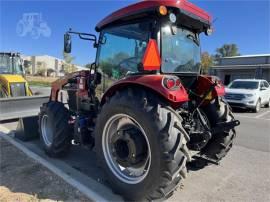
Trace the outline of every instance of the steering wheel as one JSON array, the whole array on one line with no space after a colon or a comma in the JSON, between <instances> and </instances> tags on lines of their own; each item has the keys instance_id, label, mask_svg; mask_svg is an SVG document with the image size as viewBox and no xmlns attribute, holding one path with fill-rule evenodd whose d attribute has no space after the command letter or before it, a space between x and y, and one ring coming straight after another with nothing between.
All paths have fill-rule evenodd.
<instances>
[{"instance_id":1,"label":"steering wheel","mask_svg":"<svg viewBox=\"0 0 270 202\"><path fill-rule=\"evenodd\" d=\"M136 57L131 57L126 59L125 59L121 61L118 65L119 66L122 68L132 71L134 71L134 67L137 67L138 63L137 59L138 61L138 58Z\"/></svg>"},{"instance_id":2,"label":"steering wheel","mask_svg":"<svg viewBox=\"0 0 270 202\"><path fill-rule=\"evenodd\" d=\"M187 62L186 64L180 65L175 68L176 71L192 71L193 69L193 65L189 65Z\"/></svg>"}]
</instances>

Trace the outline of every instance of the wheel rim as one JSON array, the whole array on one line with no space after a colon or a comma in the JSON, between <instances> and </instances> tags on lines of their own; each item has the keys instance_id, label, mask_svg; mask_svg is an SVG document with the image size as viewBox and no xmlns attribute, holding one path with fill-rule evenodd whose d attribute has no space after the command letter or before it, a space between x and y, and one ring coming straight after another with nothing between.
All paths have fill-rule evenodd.
<instances>
[{"instance_id":1,"label":"wheel rim","mask_svg":"<svg viewBox=\"0 0 270 202\"><path fill-rule=\"evenodd\" d=\"M44 142L48 147L52 145L53 137L53 132L51 124L49 120L49 117L47 115L43 115L42 117L41 124L41 131Z\"/></svg>"},{"instance_id":2,"label":"wheel rim","mask_svg":"<svg viewBox=\"0 0 270 202\"><path fill-rule=\"evenodd\" d=\"M136 184L144 180L148 173L151 165L151 150L149 142L145 132L138 122L128 115L124 114L118 114L111 117L106 123L103 131L102 140L102 148L105 159L108 166L114 175L120 180L128 184Z\"/></svg>"}]
</instances>

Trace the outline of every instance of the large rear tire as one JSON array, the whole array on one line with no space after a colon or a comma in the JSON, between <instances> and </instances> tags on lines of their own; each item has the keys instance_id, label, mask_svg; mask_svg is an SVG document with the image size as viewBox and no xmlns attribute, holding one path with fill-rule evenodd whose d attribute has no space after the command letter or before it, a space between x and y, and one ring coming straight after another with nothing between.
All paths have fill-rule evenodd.
<instances>
[{"instance_id":1,"label":"large rear tire","mask_svg":"<svg viewBox=\"0 0 270 202\"><path fill-rule=\"evenodd\" d=\"M181 179L186 176L186 161L189 157L186 145L186 135L184 130L181 125L181 118L168 106L159 101L159 98L151 94L138 89L130 89L117 93L105 103L98 118L96 128L96 146L97 156L103 169L107 175L109 181L112 185L113 190L117 193L122 195L125 199L137 201L163 199L169 197L173 192ZM115 144L118 135L125 134L124 127L129 129L134 125L133 132L129 132L128 141L127 145L121 144ZM132 149L139 153L140 160L135 160L132 164L128 163L133 159L126 160L123 164L123 158L128 156L128 152L117 153L120 147L124 151L132 151ZM121 115L123 119L117 122L114 126L113 124ZM147 165L142 168L143 172L139 172L141 165ZM131 141L136 146L128 146ZM112 128L115 132L110 132ZM112 152L109 151L112 146ZM135 171L135 174L129 171ZM112 137L110 142L109 136Z\"/></svg>"},{"instance_id":2,"label":"large rear tire","mask_svg":"<svg viewBox=\"0 0 270 202\"><path fill-rule=\"evenodd\" d=\"M63 104L59 102L50 102L45 104L41 107L41 111L39 115L39 126L40 138L45 151L49 156L54 157L61 157L67 154L70 148L71 144L71 132L70 127L68 123L69 117L69 112L67 108Z\"/></svg>"},{"instance_id":3,"label":"large rear tire","mask_svg":"<svg viewBox=\"0 0 270 202\"><path fill-rule=\"evenodd\" d=\"M236 136L236 133L234 129L229 130L221 132L222 133L213 134L213 136L208 143L202 150L200 154L216 161L217 162L221 161L222 158L225 157L230 150L233 144L233 142ZM221 98L217 98L219 99L219 103L218 104L216 100L203 108L203 109L209 120L211 127L215 127L218 123L223 122L228 122L235 119L234 118L231 109L227 103Z\"/></svg>"}]
</instances>

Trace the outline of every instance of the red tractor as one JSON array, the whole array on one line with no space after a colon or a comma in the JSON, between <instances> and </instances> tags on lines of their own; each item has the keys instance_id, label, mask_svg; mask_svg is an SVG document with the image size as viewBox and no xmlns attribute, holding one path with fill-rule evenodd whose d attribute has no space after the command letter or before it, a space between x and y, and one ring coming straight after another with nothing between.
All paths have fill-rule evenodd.
<instances>
[{"instance_id":1,"label":"red tractor","mask_svg":"<svg viewBox=\"0 0 270 202\"><path fill-rule=\"evenodd\" d=\"M115 192L122 195L126 200L152 200L169 198L181 180L186 177L188 165L197 165L204 166L211 162L217 164L228 152L231 148L236 134L234 128L241 123L234 118L229 106L223 99L224 87L217 77L200 75L200 42L199 37L200 33L211 34L211 17L204 11L185 0L177 1L149 1L140 2L114 12L99 23L96 27L99 37L92 34L74 32L70 29L64 36L64 52L71 53L71 34L78 35L81 39L93 41L94 46L97 50L96 60L88 71L75 72L53 83L49 102L42 105L39 117L39 125L42 143L47 154L51 156L60 156L67 153L72 144L85 145L95 149L98 160Z\"/></svg>"}]
</instances>

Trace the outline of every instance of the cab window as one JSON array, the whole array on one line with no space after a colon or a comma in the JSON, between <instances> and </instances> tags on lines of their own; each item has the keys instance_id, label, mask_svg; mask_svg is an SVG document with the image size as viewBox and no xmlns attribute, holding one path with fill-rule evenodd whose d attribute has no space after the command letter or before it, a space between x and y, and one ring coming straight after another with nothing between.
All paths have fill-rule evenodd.
<instances>
[{"instance_id":1,"label":"cab window","mask_svg":"<svg viewBox=\"0 0 270 202\"><path fill-rule=\"evenodd\" d=\"M268 82L264 81L264 86L267 88L269 88L269 86Z\"/></svg>"},{"instance_id":2,"label":"cab window","mask_svg":"<svg viewBox=\"0 0 270 202\"><path fill-rule=\"evenodd\" d=\"M264 86L264 84L261 80L260 84L260 88L263 88Z\"/></svg>"},{"instance_id":3,"label":"cab window","mask_svg":"<svg viewBox=\"0 0 270 202\"><path fill-rule=\"evenodd\" d=\"M138 73L138 66L141 62L144 55L149 38L150 23L139 23L135 24L132 24L114 27L106 30L101 34L99 52L98 65L102 72L103 76L103 82L104 90L114 82L124 77L129 74Z\"/></svg>"}]
</instances>

